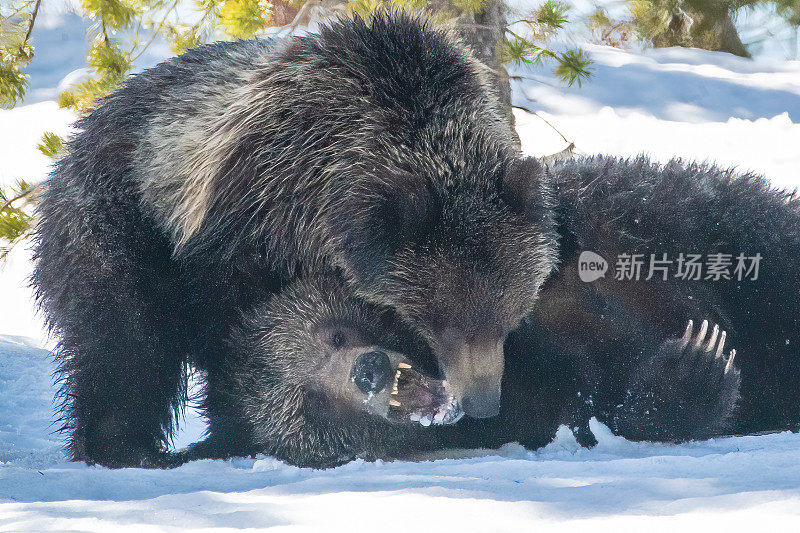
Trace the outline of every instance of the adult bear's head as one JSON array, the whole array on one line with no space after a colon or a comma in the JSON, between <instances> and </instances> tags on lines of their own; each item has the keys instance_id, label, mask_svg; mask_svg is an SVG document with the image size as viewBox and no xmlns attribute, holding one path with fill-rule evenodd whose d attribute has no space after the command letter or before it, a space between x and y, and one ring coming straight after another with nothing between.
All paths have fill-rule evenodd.
<instances>
[{"instance_id":1,"label":"adult bear's head","mask_svg":"<svg viewBox=\"0 0 800 533\"><path fill-rule=\"evenodd\" d=\"M424 342L396 321L391 313L368 304L352 295L340 280L330 275L310 280L301 280L249 311L231 337L232 357L228 367L230 388L221 393L231 395L229 404L240 406L240 419L232 422L251 440L242 449L267 453L293 464L318 467L334 466L358 457L373 459L402 457L440 446L441 432L424 426L453 424L461 417L461 413L446 383L437 377L430 352Z\"/></svg>"},{"instance_id":2,"label":"adult bear's head","mask_svg":"<svg viewBox=\"0 0 800 533\"><path fill-rule=\"evenodd\" d=\"M493 417L499 410L504 358L502 349L506 336L531 310L541 285L554 267L557 246L552 211L543 168L533 159L524 159L482 167L479 152L459 176L444 181L429 178L436 170L420 161L416 171L385 169L356 187L332 219L341 238L336 256L356 292L365 299L392 308L419 331L434 350L443 373L467 415L477 418Z\"/></svg>"},{"instance_id":3,"label":"adult bear's head","mask_svg":"<svg viewBox=\"0 0 800 533\"><path fill-rule=\"evenodd\" d=\"M540 285L554 267L556 247L546 173L534 159L521 159L484 68L452 35L411 16L383 13L364 21L357 17L323 26L318 33L274 43L254 65L248 81L224 113L226 119L201 125L208 133L204 150L186 150L198 159L184 170L188 177L177 192L186 205L163 217L178 220L176 253L228 268L232 258L257 261L264 255L264 268L290 280L298 272L338 266L362 299L392 308L427 339L466 414L480 418L494 415L499 407L504 337L532 307ZM188 187L199 180L206 188ZM213 170L213 179L199 179Z\"/></svg>"}]
</instances>

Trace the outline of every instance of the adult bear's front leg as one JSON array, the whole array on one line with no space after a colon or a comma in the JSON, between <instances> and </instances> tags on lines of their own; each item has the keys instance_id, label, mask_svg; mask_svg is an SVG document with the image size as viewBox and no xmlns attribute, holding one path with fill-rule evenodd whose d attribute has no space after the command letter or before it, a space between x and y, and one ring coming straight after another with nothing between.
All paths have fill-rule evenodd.
<instances>
[{"instance_id":1,"label":"adult bear's front leg","mask_svg":"<svg viewBox=\"0 0 800 533\"><path fill-rule=\"evenodd\" d=\"M56 351L62 408L60 422L69 435L68 449L73 459L115 467L130 466L162 466L168 437L173 425L173 412L183 397L187 338L185 325L188 320L178 268L171 260L167 243L139 217L132 201L121 196L105 198L98 194L75 195L62 181L53 179L48 185L39 208L40 221L37 230L37 263L34 280L43 309L54 332L61 340Z\"/></svg>"},{"instance_id":2,"label":"adult bear's front leg","mask_svg":"<svg viewBox=\"0 0 800 533\"><path fill-rule=\"evenodd\" d=\"M182 371L180 359L171 354L154 338L146 339L116 329L103 333L91 330L81 332L90 339L65 334L59 353L60 365L61 393L64 399L62 415L65 429L71 432L69 439L69 450L73 459L115 467L133 466L162 467L171 465L166 452L167 436L172 429L173 412L183 387Z\"/></svg>"}]
</instances>

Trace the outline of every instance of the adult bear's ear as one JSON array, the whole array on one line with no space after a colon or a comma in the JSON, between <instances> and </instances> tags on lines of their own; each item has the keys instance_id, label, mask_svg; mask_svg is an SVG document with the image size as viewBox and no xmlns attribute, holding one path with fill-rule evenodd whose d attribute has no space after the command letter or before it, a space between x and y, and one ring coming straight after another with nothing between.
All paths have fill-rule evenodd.
<instances>
[{"instance_id":1,"label":"adult bear's ear","mask_svg":"<svg viewBox=\"0 0 800 533\"><path fill-rule=\"evenodd\" d=\"M431 222L431 195L424 178L407 172L393 172L390 176L386 177L376 192L373 205L375 217L374 221L377 227L382 231L391 251L398 249L404 245L419 238L428 228Z\"/></svg>"},{"instance_id":2,"label":"adult bear's ear","mask_svg":"<svg viewBox=\"0 0 800 533\"><path fill-rule=\"evenodd\" d=\"M431 198L425 179L407 172L393 171L373 176L356 184L332 215L331 226L334 233L340 236L340 253L347 269L354 275L365 281L381 275L392 255L405 246L421 238L431 223Z\"/></svg>"},{"instance_id":3,"label":"adult bear's ear","mask_svg":"<svg viewBox=\"0 0 800 533\"><path fill-rule=\"evenodd\" d=\"M540 221L549 211L552 206L552 195L546 170L536 157L526 157L515 159L507 168L500 185L501 197L513 212L535 222Z\"/></svg>"}]
</instances>

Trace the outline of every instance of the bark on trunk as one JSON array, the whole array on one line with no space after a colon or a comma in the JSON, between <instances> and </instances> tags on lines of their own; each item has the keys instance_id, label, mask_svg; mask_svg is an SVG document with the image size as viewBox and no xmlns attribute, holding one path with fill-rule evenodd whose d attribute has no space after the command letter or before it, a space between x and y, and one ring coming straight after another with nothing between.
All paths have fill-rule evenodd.
<instances>
[{"instance_id":1,"label":"bark on trunk","mask_svg":"<svg viewBox=\"0 0 800 533\"><path fill-rule=\"evenodd\" d=\"M501 0L488 0L485 4L483 10L478 14L462 13L456 20L456 29L463 40L472 50L476 57L484 63L491 78L500 104L500 112L506 119L513 139L520 144L514 125L514 118L511 105L511 89L509 77L502 62L502 49L504 41L505 29L507 24L505 3ZM440 0L443 5L437 7L439 11L444 10L457 13L458 9L452 6L451 0Z\"/></svg>"},{"instance_id":2,"label":"bark on trunk","mask_svg":"<svg viewBox=\"0 0 800 533\"><path fill-rule=\"evenodd\" d=\"M699 36L701 40L705 39L709 45L708 49L730 53L742 57L750 57L739 36L728 10L725 10L705 31L705 35Z\"/></svg>"},{"instance_id":3,"label":"bark on trunk","mask_svg":"<svg viewBox=\"0 0 800 533\"><path fill-rule=\"evenodd\" d=\"M727 2L714 2L695 0L691 2L683 2L674 13L670 22L663 32L653 38L654 47L691 46L713 51L727 52L742 57L750 57L740 38L732 19Z\"/></svg>"}]
</instances>

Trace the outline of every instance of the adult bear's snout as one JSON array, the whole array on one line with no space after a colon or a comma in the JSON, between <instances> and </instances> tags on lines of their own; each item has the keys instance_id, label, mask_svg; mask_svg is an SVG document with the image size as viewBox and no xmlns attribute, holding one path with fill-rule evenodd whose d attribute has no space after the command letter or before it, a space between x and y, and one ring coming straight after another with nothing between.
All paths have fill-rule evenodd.
<instances>
[{"instance_id":1,"label":"adult bear's snout","mask_svg":"<svg viewBox=\"0 0 800 533\"><path fill-rule=\"evenodd\" d=\"M459 342L451 345L439 355L449 389L461 406L466 415L475 418L488 418L498 415L500 410L501 391L504 363L503 343L498 342Z\"/></svg>"}]
</instances>

